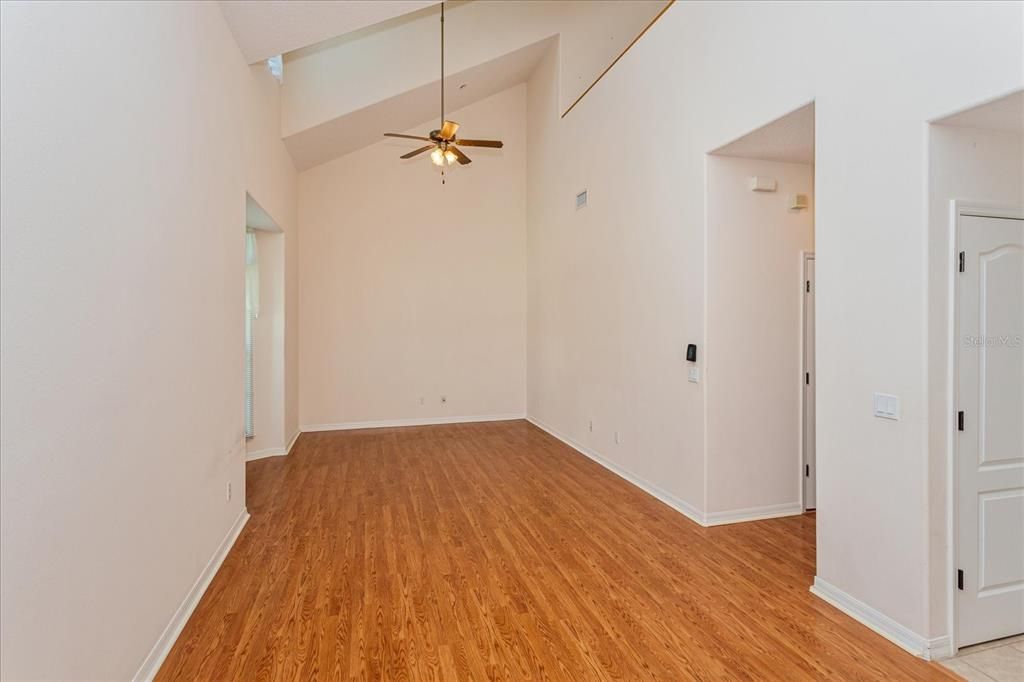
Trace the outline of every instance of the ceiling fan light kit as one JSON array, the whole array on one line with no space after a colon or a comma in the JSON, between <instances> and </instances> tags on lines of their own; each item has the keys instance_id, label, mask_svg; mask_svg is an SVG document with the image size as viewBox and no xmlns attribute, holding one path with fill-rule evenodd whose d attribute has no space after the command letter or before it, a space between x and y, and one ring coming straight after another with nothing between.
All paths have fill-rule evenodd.
<instances>
[{"instance_id":1,"label":"ceiling fan light kit","mask_svg":"<svg viewBox=\"0 0 1024 682\"><path fill-rule=\"evenodd\" d=\"M459 123L445 119L444 39L444 3L441 2L441 125L439 129L431 131L427 137L394 133L384 133L384 136L423 141L431 143L401 156L400 159L410 159L430 150L430 159L434 165L440 167L442 175L442 184L444 184L445 169L455 164L464 165L471 163L471 159L462 152L458 146L470 146L494 148L503 148L503 143L498 140L459 139L455 136L459 128Z\"/></svg>"}]
</instances>

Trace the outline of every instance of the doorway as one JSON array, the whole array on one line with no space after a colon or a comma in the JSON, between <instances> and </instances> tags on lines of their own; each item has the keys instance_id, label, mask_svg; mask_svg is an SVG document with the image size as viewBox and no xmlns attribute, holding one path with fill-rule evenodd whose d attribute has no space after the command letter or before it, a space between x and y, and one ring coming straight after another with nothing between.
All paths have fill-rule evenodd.
<instances>
[{"instance_id":1,"label":"doorway","mask_svg":"<svg viewBox=\"0 0 1024 682\"><path fill-rule=\"evenodd\" d=\"M802 448L804 469L803 490L803 503L804 511L816 510L816 440L815 389L816 383L815 360L815 253L804 253L803 268L804 279L803 304L803 364L804 372L802 434Z\"/></svg>"},{"instance_id":2,"label":"doorway","mask_svg":"<svg viewBox=\"0 0 1024 682\"><path fill-rule=\"evenodd\" d=\"M808 103L714 150L706 155L706 319L704 363L706 427L706 523L713 525L800 514L805 511L805 471L814 475L814 452L804 453L806 440L814 441L813 409L808 413L806 403L815 396L806 383L808 372L813 386L814 375L804 351L807 326L806 257L814 252L814 103Z\"/></svg>"},{"instance_id":3,"label":"doorway","mask_svg":"<svg viewBox=\"0 0 1024 682\"><path fill-rule=\"evenodd\" d=\"M245 340L244 349L245 375L244 398L245 407L244 424L246 439L246 458L250 460L269 456L285 454L285 352L284 233L251 196L247 195L245 237Z\"/></svg>"},{"instance_id":4,"label":"doorway","mask_svg":"<svg viewBox=\"0 0 1024 682\"><path fill-rule=\"evenodd\" d=\"M958 273L956 280L956 375L957 421L955 470L957 554L956 627L959 647L1024 633L1024 413L1024 214L962 208L957 215Z\"/></svg>"},{"instance_id":5,"label":"doorway","mask_svg":"<svg viewBox=\"0 0 1024 682\"><path fill-rule=\"evenodd\" d=\"M928 128L928 386L929 487L928 638L937 643L930 654L937 658L959 654L962 648L1023 629L1007 613L1024 614L1024 602L1017 601L1024 590L1024 543L1019 532L1024 525L1024 453L1019 429L1023 416L1018 390L1022 390L1021 350L1010 337L1020 333L1022 292L1020 251L1007 219L1024 217L1024 89L969 106L932 120ZM1017 332L995 329L1012 324L1017 314ZM1006 644L1001 654L1024 655ZM1011 414L1018 430L1006 423Z\"/></svg>"}]
</instances>

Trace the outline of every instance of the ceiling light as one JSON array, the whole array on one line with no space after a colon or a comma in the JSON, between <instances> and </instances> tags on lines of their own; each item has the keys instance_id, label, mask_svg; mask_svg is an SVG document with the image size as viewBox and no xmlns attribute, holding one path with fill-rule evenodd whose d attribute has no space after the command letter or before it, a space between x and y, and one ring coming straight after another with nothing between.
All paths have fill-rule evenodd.
<instances>
[{"instance_id":1,"label":"ceiling light","mask_svg":"<svg viewBox=\"0 0 1024 682\"><path fill-rule=\"evenodd\" d=\"M442 168L456 164L463 165L471 163L471 159L458 147L462 146L495 148L500 149L504 144L499 140L471 139L461 139L456 136L460 124L445 118L444 18L445 3L441 1L441 35L441 77L440 81L441 127L432 131L426 136L410 135L402 133L383 133L387 137L393 137L416 140L428 143L417 149L400 156L401 159L409 159L429 151L432 164ZM466 87L467 82L459 85L460 90ZM444 181L442 172L442 185Z\"/></svg>"}]
</instances>

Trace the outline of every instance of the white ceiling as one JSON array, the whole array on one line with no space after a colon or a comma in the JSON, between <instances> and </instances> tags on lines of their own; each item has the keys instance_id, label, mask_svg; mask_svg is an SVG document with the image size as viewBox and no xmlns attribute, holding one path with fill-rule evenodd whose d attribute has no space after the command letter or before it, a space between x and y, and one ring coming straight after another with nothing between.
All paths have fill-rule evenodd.
<instances>
[{"instance_id":1,"label":"white ceiling","mask_svg":"<svg viewBox=\"0 0 1024 682\"><path fill-rule=\"evenodd\" d=\"M1024 90L1012 94L993 101L935 121L936 124L978 128L1011 132L1024 132Z\"/></svg>"},{"instance_id":2,"label":"white ceiling","mask_svg":"<svg viewBox=\"0 0 1024 682\"><path fill-rule=\"evenodd\" d=\"M247 62L254 63L304 47L436 4L439 0L220 0L221 10Z\"/></svg>"},{"instance_id":3,"label":"white ceiling","mask_svg":"<svg viewBox=\"0 0 1024 682\"><path fill-rule=\"evenodd\" d=\"M425 135L432 129L439 127L439 80L429 83L338 117L285 138L285 142L298 170L302 171L371 144L387 140L395 146L396 156L416 148L415 141L383 138L384 131ZM546 51L555 48L558 38L549 38L446 77L446 110L452 112L518 84L526 81ZM478 122L455 118L463 127L460 132L469 138L489 138L492 134ZM431 121L421 130L409 130L425 121Z\"/></svg>"},{"instance_id":4,"label":"white ceiling","mask_svg":"<svg viewBox=\"0 0 1024 682\"><path fill-rule=\"evenodd\" d=\"M814 103L810 103L771 122L712 152L719 155L795 163L814 164Z\"/></svg>"}]
</instances>

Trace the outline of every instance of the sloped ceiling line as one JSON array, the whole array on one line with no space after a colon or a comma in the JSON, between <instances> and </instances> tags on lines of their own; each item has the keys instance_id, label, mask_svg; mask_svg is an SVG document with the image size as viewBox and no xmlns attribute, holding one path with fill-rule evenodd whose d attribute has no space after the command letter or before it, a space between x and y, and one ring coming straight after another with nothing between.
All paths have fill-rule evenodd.
<instances>
[{"instance_id":1,"label":"sloped ceiling line","mask_svg":"<svg viewBox=\"0 0 1024 682\"><path fill-rule=\"evenodd\" d=\"M438 0L220 0L221 10L247 62L252 64L381 22L437 4Z\"/></svg>"},{"instance_id":2,"label":"sloped ceiling line","mask_svg":"<svg viewBox=\"0 0 1024 682\"><path fill-rule=\"evenodd\" d=\"M300 171L377 141L384 129L402 130L423 120L436 108L438 14L436 1L308 2L302 0L257 2L222 0L221 9L247 59L259 59L272 52L294 49L285 56L284 83L281 90L281 121L283 138ZM445 24L450 34L448 88L452 109L470 104L527 80L544 50L558 45L559 110L568 113L671 6L675 0L581 0L545 2L450 0Z\"/></svg>"}]
</instances>

